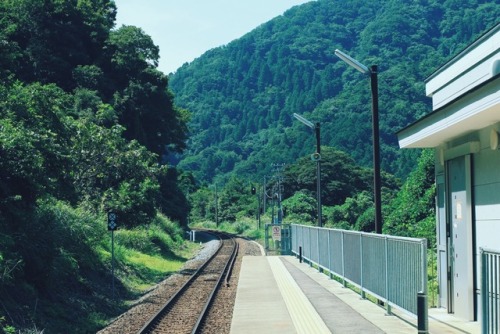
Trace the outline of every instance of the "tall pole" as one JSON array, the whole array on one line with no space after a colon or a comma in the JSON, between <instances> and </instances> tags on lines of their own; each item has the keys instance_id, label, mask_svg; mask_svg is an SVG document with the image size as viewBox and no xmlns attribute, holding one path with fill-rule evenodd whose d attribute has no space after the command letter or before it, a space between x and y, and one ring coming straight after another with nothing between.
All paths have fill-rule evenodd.
<instances>
[{"instance_id":1,"label":"tall pole","mask_svg":"<svg viewBox=\"0 0 500 334\"><path fill-rule=\"evenodd\" d=\"M218 227L218 197L217 188L217 184L215 184L215 215L216 223L216 227Z\"/></svg>"},{"instance_id":2,"label":"tall pole","mask_svg":"<svg viewBox=\"0 0 500 334\"><path fill-rule=\"evenodd\" d=\"M318 227L322 227L322 214L321 191L321 158L319 158L316 162L317 166L317 213ZM319 157L321 157L320 139L320 124L318 121L315 126L316 140L316 152L318 153Z\"/></svg>"},{"instance_id":3,"label":"tall pole","mask_svg":"<svg viewBox=\"0 0 500 334\"><path fill-rule=\"evenodd\" d=\"M272 200L272 224L275 224L275 220L274 216L275 212L275 195L273 191Z\"/></svg>"},{"instance_id":4,"label":"tall pole","mask_svg":"<svg viewBox=\"0 0 500 334\"><path fill-rule=\"evenodd\" d=\"M381 235L383 222L382 219L381 196L380 158L379 129L378 91L378 70L377 65L373 65L369 68L350 56L337 49L336 48L335 54L349 65L364 74L369 74L371 83L372 105L372 115L373 149L374 188L373 190L374 194L375 214L375 232Z\"/></svg>"},{"instance_id":5,"label":"tall pole","mask_svg":"<svg viewBox=\"0 0 500 334\"><path fill-rule=\"evenodd\" d=\"M278 205L278 209L277 216L278 224L282 224L283 215L282 206L281 199L282 201L281 183L281 176L279 176L278 179L278 190L277 195Z\"/></svg>"},{"instance_id":6,"label":"tall pole","mask_svg":"<svg viewBox=\"0 0 500 334\"><path fill-rule=\"evenodd\" d=\"M257 213L258 229L259 230L260 230L261 222L261 214L260 197L260 192L258 191L256 192L257 198L257 202L258 206L257 211L258 209Z\"/></svg>"},{"instance_id":7,"label":"tall pole","mask_svg":"<svg viewBox=\"0 0 500 334\"><path fill-rule=\"evenodd\" d=\"M382 234L382 221L381 198L381 183L380 160L379 120L378 99L378 72L377 65L372 65L370 71L372 101L372 125L373 141L374 187L375 216L375 229L377 234Z\"/></svg>"},{"instance_id":8,"label":"tall pole","mask_svg":"<svg viewBox=\"0 0 500 334\"><path fill-rule=\"evenodd\" d=\"M264 176L263 191L263 212L265 215L266 211L267 194L266 181L266 176Z\"/></svg>"},{"instance_id":9,"label":"tall pole","mask_svg":"<svg viewBox=\"0 0 500 334\"><path fill-rule=\"evenodd\" d=\"M111 231L112 245L112 295L114 300L115 294L115 287L114 280L115 282L114 265L114 230Z\"/></svg>"}]
</instances>

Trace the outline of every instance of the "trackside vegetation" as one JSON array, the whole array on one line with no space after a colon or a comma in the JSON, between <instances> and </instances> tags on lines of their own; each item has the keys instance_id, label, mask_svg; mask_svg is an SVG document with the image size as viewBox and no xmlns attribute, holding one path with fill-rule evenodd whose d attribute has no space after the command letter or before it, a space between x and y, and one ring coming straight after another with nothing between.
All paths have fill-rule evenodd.
<instances>
[{"instance_id":1,"label":"trackside vegetation","mask_svg":"<svg viewBox=\"0 0 500 334\"><path fill-rule=\"evenodd\" d=\"M128 303L149 287L176 270L196 251L196 247L184 241L188 208L187 200L180 188L182 173L164 163L170 153L185 150L189 112L175 106L166 75L157 70L158 48L141 29L133 26L115 27L116 6L113 1L78 0L68 1L7 0L0 3L0 332L93 333L127 308ZM106 215L109 210L115 211L119 217L115 243L115 294L111 288L111 239L106 227Z\"/></svg>"},{"instance_id":2,"label":"trackside vegetation","mask_svg":"<svg viewBox=\"0 0 500 334\"><path fill-rule=\"evenodd\" d=\"M113 292L111 232L106 231L106 220L104 216L97 216L85 209L72 207L63 202L52 199L39 201L26 226L19 226L24 230L19 237L29 241L17 247L18 261L11 260L16 255L2 252L2 272L0 276L3 309L9 312L2 316L5 333L17 333L17 329L37 332L45 329L46 332L63 333L70 327L74 333L94 332L105 325L109 319L125 311L133 300L137 298L160 280L177 271L185 261L193 256L200 246L184 242L184 231L174 222L159 213L149 224L128 229L114 231L114 288ZM2 242L9 241L4 235Z\"/></svg>"}]
</instances>

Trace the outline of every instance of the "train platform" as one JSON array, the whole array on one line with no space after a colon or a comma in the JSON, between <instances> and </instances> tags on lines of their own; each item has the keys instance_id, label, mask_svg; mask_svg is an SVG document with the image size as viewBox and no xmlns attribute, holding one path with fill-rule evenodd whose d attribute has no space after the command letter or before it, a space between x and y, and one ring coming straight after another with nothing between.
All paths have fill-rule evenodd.
<instances>
[{"instance_id":1,"label":"train platform","mask_svg":"<svg viewBox=\"0 0 500 334\"><path fill-rule=\"evenodd\" d=\"M261 334L308 333L347 333L351 334L362 333L387 333L396 334L417 333L416 318L393 310L394 315L387 315L385 309L366 299L362 299L360 295L306 264L291 256L244 256L241 269L231 327L231 334L257 333ZM448 333L463 333L480 334L480 324L473 322L462 322L442 311L435 309L429 309L429 333L435 334Z\"/></svg>"}]
</instances>

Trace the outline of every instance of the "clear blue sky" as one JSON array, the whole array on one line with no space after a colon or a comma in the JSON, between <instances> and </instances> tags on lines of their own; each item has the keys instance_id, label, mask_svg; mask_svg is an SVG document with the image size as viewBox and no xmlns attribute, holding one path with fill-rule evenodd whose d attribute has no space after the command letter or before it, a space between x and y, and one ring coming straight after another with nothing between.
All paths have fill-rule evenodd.
<instances>
[{"instance_id":1,"label":"clear blue sky","mask_svg":"<svg viewBox=\"0 0 500 334\"><path fill-rule=\"evenodd\" d=\"M282 14L290 7L312 1L310 0L114 0L118 9L116 22L118 27L124 24L140 27L153 39L154 43L160 47L160 56L159 69L167 74L174 71L186 62L190 62L210 49L227 44L233 40L238 38L262 24Z\"/></svg>"}]
</instances>

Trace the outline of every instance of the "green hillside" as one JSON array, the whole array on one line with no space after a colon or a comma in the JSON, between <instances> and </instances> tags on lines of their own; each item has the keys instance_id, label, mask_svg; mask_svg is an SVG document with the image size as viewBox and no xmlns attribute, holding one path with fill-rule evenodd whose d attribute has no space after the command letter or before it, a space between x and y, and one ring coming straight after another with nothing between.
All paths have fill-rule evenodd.
<instances>
[{"instance_id":1,"label":"green hillside","mask_svg":"<svg viewBox=\"0 0 500 334\"><path fill-rule=\"evenodd\" d=\"M115 29L116 6L113 1L89 0L0 0L0 333L95 333L109 319L128 309L127 300L134 299L149 286L180 268L193 251L183 240L188 211L187 199L179 189L177 170L161 164L165 152L183 152L187 135L187 113L173 104L173 97L168 88L168 77L157 70L158 48L139 27L125 26ZM119 231L115 232L116 249L114 262L106 218L111 209L119 216ZM115 265L116 287L112 289L112 261Z\"/></svg>"},{"instance_id":2,"label":"green hillside","mask_svg":"<svg viewBox=\"0 0 500 334\"><path fill-rule=\"evenodd\" d=\"M313 122L322 122L322 144L347 152L361 165L371 167L371 100L369 79L347 65L333 54L336 48L344 51L368 66L376 63L379 68L381 151L382 169L403 178L414 168L418 151L399 151L395 132L431 110L430 99L425 96L424 80L437 68L497 21L500 16L500 6L493 1L463 0L438 1L434 0L403 1L399 0L318 0L294 8L223 47L210 50L192 62L178 69L169 79L176 103L191 112L189 148L180 159L179 167L193 171L197 179L209 182L214 179L224 181L232 174L249 179L257 180L270 172L272 162L289 163L314 151L315 139L312 131L293 119L292 113L302 114Z\"/></svg>"}]
</instances>

